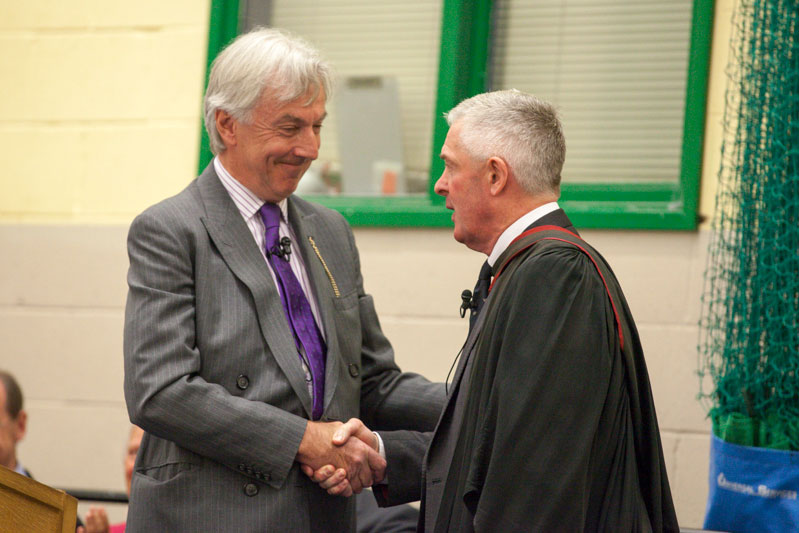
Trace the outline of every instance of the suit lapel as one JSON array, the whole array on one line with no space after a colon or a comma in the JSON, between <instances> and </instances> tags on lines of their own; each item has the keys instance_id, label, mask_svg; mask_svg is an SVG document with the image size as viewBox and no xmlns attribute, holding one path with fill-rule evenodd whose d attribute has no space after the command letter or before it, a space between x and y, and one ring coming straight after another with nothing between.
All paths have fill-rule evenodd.
<instances>
[{"instance_id":1,"label":"suit lapel","mask_svg":"<svg viewBox=\"0 0 799 533\"><path fill-rule=\"evenodd\" d=\"M325 225L321 224L319 218L316 213L304 209L300 203L293 201L293 197L289 197L288 206L288 218L297 241L295 249L299 249L314 293L320 314L327 346L325 380L325 389L324 408L326 409L332 400L338 381L340 358L338 351L339 344L334 320L335 312L333 301L336 296L326 272L310 241L311 238L320 250L334 241L332 236Z\"/></svg>"},{"instance_id":2,"label":"suit lapel","mask_svg":"<svg viewBox=\"0 0 799 533\"><path fill-rule=\"evenodd\" d=\"M206 210L206 216L201 218L211 239L225 262L236 277L249 288L254 300L258 320L264 338L273 356L289 381L309 417L312 410L311 399L299 361L297 349L281 301L266 264L238 210L210 164L198 179L198 185Z\"/></svg>"}]
</instances>

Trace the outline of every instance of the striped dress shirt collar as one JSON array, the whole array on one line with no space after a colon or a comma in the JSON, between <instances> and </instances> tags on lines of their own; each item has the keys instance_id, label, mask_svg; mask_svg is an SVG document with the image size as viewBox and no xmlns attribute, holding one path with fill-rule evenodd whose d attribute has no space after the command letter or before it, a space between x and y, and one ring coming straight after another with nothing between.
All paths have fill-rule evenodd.
<instances>
[{"instance_id":1,"label":"striped dress shirt collar","mask_svg":"<svg viewBox=\"0 0 799 533\"><path fill-rule=\"evenodd\" d=\"M256 195L232 176L222 164L217 156L214 159L214 168L222 183L244 219L249 220L257 213L264 202ZM283 199L277 204L281 211L283 221L287 221L287 199Z\"/></svg>"}]
</instances>

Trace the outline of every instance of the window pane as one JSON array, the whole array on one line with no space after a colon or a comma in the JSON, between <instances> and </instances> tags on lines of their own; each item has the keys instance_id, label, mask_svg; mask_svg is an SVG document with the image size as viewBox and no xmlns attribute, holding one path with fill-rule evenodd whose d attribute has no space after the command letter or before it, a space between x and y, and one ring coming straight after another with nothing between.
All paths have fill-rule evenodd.
<instances>
[{"instance_id":1,"label":"window pane","mask_svg":"<svg viewBox=\"0 0 799 533\"><path fill-rule=\"evenodd\" d=\"M693 1L631 0L496 0L493 58L491 77L492 89L514 88L535 94L558 105L564 126L568 153L563 174L564 182L675 181L679 180L685 93Z\"/></svg>"},{"instance_id":2,"label":"window pane","mask_svg":"<svg viewBox=\"0 0 799 533\"><path fill-rule=\"evenodd\" d=\"M329 162L335 175L341 171L342 191L347 194L380 194L384 187L391 188L385 172L399 170L397 188L399 192L427 194L429 165L438 68L439 44L442 0L385 0L377 3L372 0L272 0L272 26L290 30L312 42L334 66L339 80L323 130L318 169ZM388 156L381 156L373 145L384 147ZM400 161L391 161L397 153Z\"/></svg>"}]
</instances>

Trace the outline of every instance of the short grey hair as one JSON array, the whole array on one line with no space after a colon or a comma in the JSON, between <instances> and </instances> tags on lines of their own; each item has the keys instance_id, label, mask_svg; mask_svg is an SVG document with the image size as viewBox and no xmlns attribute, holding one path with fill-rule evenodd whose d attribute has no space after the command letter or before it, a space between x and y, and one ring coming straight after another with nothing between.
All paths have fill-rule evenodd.
<instances>
[{"instance_id":1,"label":"short grey hair","mask_svg":"<svg viewBox=\"0 0 799 533\"><path fill-rule=\"evenodd\" d=\"M310 104L323 92L330 99L333 83L333 70L315 48L305 41L283 30L268 28L258 28L239 36L216 57L212 64L204 101L204 119L212 153L217 154L225 150L225 146L216 128L216 110L223 110L237 120L247 123L251 120L252 112L264 93L280 102L289 102L311 92Z\"/></svg>"},{"instance_id":2,"label":"short grey hair","mask_svg":"<svg viewBox=\"0 0 799 533\"><path fill-rule=\"evenodd\" d=\"M558 197L560 190L561 172L565 158L565 140L557 111L553 105L532 95L515 90L504 90L480 94L463 101L445 115L449 125L460 124L460 141L468 153L475 159L484 160L494 156L500 157L508 163L522 188L530 194L553 193Z\"/></svg>"}]
</instances>

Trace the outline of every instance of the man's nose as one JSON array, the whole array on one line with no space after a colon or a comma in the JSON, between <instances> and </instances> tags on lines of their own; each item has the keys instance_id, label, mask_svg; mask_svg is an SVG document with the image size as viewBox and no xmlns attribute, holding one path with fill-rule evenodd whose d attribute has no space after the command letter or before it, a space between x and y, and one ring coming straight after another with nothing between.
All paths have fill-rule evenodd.
<instances>
[{"instance_id":1,"label":"man's nose","mask_svg":"<svg viewBox=\"0 0 799 533\"><path fill-rule=\"evenodd\" d=\"M303 132L298 139L297 147L295 147L294 154L299 157L314 160L318 157L318 153L320 145L320 136L311 128L303 129Z\"/></svg>"},{"instance_id":2,"label":"man's nose","mask_svg":"<svg viewBox=\"0 0 799 533\"><path fill-rule=\"evenodd\" d=\"M447 192L446 186L446 182L443 174L436 182L434 186L434 192L441 196L446 196Z\"/></svg>"}]
</instances>

